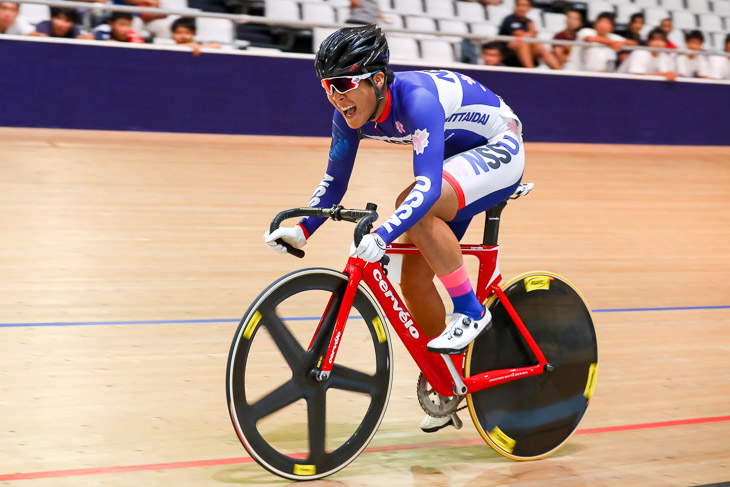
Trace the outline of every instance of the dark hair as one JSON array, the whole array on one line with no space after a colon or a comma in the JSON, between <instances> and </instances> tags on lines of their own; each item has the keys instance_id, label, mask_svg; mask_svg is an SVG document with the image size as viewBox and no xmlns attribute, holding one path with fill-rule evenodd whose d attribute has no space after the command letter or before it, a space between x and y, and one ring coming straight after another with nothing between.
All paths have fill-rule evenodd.
<instances>
[{"instance_id":1,"label":"dark hair","mask_svg":"<svg viewBox=\"0 0 730 487\"><path fill-rule=\"evenodd\" d=\"M644 14L640 12L639 12L632 14L630 18L630 24L633 24L636 20L637 19L642 18L640 19L645 20Z\"/></svg>"},{"instance_id":2,"label":"dark hair","mask_svg":"<svg viewBox=\"0 0 730 487\"><path fill-rule=\"evenodd\" d=\"M108 21L110 23L114 22L121 19L132 21L134 16L130 13L126 12L112 12L112 13Z\"/></svg>"},{"instance_id":3,"label":"dark hair","mask_svg":"<svg viewBox=\"0 0 730 487\"><path fill-rule=\"evenodd\" d=\"M56 18L61 16L65 16L68 20L75 24L78 22L78 18L77 11L71 8L51 7L51 18Z\"/></svg>"},{"instance_id":4,"label":"dark hair","mask_svg":"<svg viewBox=\"0 0 730 487\"><path fill-rule=\"evenodd\" d=\"M703 44L705 40L704 36L702 32L698 30L692 30L685 35L685 41L688 42L691 40L699 40Z\"/></svg>"},{"instance_id":5,"label":"dark hair","mask_svg":"<svg viewBox=\"0 0 730 487\"><path fill-rule=\"evenodd\" d=\"M724 41L725 47L730 41L730 33L728 33L725 38L725 43Z\"/></svg>"},{"instance_id":6,"label":"dark hair","mask_svg":"<svg viewBox=\"0 0 730 487\"><path fill-rule=\"evenodd\" d=\"M667 35L665 31L658 27L657 27L653 29L652 29L647 36L647 41L651 41L654 36L658 36L661 37L661 40L667 41Z\"/></svg>"},{"instance_id":7,"label":"dark hair","mask_svg":"<svg viewBox=\"0 0 730 487\"><path fill-rule=\"evenodd\" d=\"M503 54L502 49L502 44L501 42L491 41L493 42L488 42L483 44L482 46L482 50L491 50L495 49L500 51L500 54Z\"/></svg>"},{"instance_id":8,"label":"dark hair","mask_svg":"<svg viewBox=\"0 0 730 487\"><path fill-rule=\"evenodd\" d=\"M608 19L613 25L614 23L615 16L613 13L609 12L601 12L596 18L595 22L597 22L601 20L602 19Z\"/></svg>"},{"instance_id":9,"label":"dark hair","mask_svg":"<svg viewBox=\"0 0 730 487\"><path fill-rule=\"evenodd\" d=\"M196 33L196 19L193 17L180 17L173 22L171 26L171 32L174 33L179 27L185 28L189 30L194 34Z\"/></svg>"}]
</instances>

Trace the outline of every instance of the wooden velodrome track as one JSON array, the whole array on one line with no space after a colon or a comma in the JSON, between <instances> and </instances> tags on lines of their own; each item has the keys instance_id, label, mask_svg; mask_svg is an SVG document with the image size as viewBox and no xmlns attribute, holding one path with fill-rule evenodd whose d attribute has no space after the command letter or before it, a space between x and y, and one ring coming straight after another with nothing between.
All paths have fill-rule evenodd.
<instances>
[{"instance_id":1,"label":"wooden velodrome track","mask_svg":"<svg viewBox=\"0 0 730 487\"><path fill-rule=\"evenodd\" d=\"M269 253L260 238L277 210L306 204L325 169L329 140L315 139L0 129L0 483L19 486L140 485L178 486L287 485L248 459L229 422L224 385L228 348L239 318L253 299L275 277L304 266L343 267L354 227L330 222L310 241L304 261ZM599 378L592 405L576 436L551 458L522 464L502 458L485 445L463 411L464 428L425 435L417 427L423 415L414 394L417 371L399 342L396 347L395 381L388 412L369 449L343 471L312 486L434 486L549 485L686 486L730 482L730 282L730 148L569 145L527 143L526 181L536 182L534 193L507 206L502 223L502 273L507 278L527 270L546 269L565 275L581 289L595 312L600 348ZM365 142L344 205L355 208L374 200L387 215L397 194L411 181L409 148ZM480 241L482 217L467 232L466 241Z\"/></svg>"}]
</instances>

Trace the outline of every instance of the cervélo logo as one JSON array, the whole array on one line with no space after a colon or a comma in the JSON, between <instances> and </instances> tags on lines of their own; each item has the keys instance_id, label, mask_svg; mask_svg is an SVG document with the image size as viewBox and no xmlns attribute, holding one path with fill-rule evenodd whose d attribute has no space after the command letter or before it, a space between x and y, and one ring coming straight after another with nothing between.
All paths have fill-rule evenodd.
<instances>
[{"instance_id":1,"label":"cerv\u00e9lo logo","mask_svg":"<svg viewBox=\"0 0 730 487\"><path fill-rule=\"evenodd\" d=\"M403 309L398 302L398 300L393 293L391 289L389 289L388 283L384 280L382 275L378 269L374 269L373 275L378 283L379 289L383 292L385 297L390 298L392 301L394 311L398 312L399 319L404 326L408 329L413 338L418 339L420 335L418 329L414 326L412 318L409 312Z\"/></svg>"}]
</instances>

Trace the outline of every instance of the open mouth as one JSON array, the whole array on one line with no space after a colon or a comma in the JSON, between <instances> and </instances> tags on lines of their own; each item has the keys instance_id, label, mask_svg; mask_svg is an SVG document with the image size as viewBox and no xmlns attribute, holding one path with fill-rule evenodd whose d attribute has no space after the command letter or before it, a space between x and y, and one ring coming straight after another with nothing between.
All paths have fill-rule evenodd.
<instances>
[{"instance_id":1,"label":"open mouth","mask_svg":"<svg viewBox=\"0 0 730 487\"><path fill-rule=\"evenodd\" d=\"M353 105L354 106L350 106L342 108L341 109L342 113L344 114L346 118L350 119L354 117L356 113L357 108Z\"/></svg>"}]
</instances>

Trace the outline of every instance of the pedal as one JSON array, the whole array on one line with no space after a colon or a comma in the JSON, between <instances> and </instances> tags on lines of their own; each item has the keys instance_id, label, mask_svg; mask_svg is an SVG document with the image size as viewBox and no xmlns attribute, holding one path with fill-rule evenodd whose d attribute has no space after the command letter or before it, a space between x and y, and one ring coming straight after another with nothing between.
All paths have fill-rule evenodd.
<instances>
[{"instance_id":1,"label":"pedal","mask_svg":"<svg viewBox=\"0 0 730 487\"><path fill-rule=\"evenodd\" d=\"M458 430L462 428L463 424L462 420L458 417L459 416L455 412L451 414L451 419L453 423L454 428Z\"/></svg>"},{"instance_id":2,"label":"pedal","mask_svg":"<svg viewBox=\"0 0 730 487\"><path fill-rule=\"evenodd\" d=\"M516 199L522 196L526 195L534 188L535 184L533 183L521 183L516 190L510 197L510 199Z\"/></svg>"}]
</instances>

